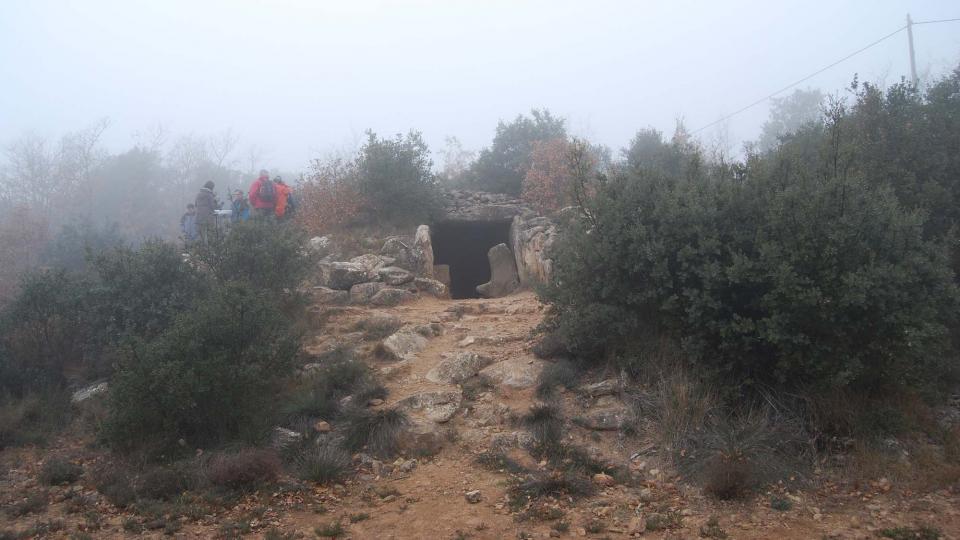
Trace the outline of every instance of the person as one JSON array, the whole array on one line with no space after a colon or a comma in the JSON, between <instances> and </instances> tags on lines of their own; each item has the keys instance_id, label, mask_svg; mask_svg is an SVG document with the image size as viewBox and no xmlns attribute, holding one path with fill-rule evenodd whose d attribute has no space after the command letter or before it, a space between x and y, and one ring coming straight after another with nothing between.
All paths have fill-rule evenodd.
<instances>
[{"instance_id":1,"label":"person","mask_svg":"<svg viewBox=\"0 0 960 540\"><path fill-rule=\"evenodd\" d=\"M290 209L290 200L292 191L290 187L286 185L280 176L274 177L275 190L276 194L275 215L278 220L284 220L288 214L288 209Z\"/></svg>"},{"instance_id":2,"label":"person","mask_svg":"<svg viewBox=\"0 0 960 540\"><path fill-rule=\"evenodd\" d=\"M276 197L276 192L275 185L270 179L268 170L261 170L259 176L251 186L249 193L249 202L253 209L253 215L255 219L262 220L273 220L275 215Z\"/></svg>"},{"instance_id":3,"label":"person","mask_svg":"<svg viewBox=\"0 0 960 540\"><path fill-rule=\"evenodd\" d=\"M246 199L242 190L237 189L232 193L231 210L231 223L246 222L250 216L250 211L249 204Z\"/></svg>"},{"instance_id":4,"label":"person","mask_svg":"<svg viewBox=\"0 0 960 540\"><path fill-rule=\"evenodd\" d=\"M210 235L216 226L216 219L215 210L219 208L215 195L213 191L215 184L211 181L207 181L201 189L195 199L196 215L196 223L200 239L205 243L209 241Z\"/></svg>"},{"instance_id":5,"label":"person","mask_svg":"<svg viewBox=\"0 0 960 540\"><path fill-rule=\"evenodd\" d=\"M185 245L188 246L196 240L198 234L196 220L196 212L195 205L191 203L187 205L187 211L182 216L180 222L180 226L183 240Z\"/></svg>"}]
</instances>

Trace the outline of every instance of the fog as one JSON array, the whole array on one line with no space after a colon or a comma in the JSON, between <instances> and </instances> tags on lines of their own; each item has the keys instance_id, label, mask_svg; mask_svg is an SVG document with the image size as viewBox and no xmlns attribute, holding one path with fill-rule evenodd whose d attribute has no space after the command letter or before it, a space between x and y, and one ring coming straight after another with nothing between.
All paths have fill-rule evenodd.
<instances>
[{"instance_id":1,"label":"fog","mask_svg":"<svg viewBox=\"0 0 960 540\"><path fill-rule=\"evenodd\" d=\"M489 144L497 122L541 106L567 119L570 132L619 150L639 128L653 126L670 134L678 117L693 131L823 67L904 25L908 11L916 21L957 17L960 11L953 1L761 2L712 3L704 2L322 2L194 1L132 2L8 1L0 5L0 144L27 133L53 138L107 117L111 123L102 140L112 152L130 147L133 135L160 124L172 135L207 135L230 127L240 138L238 156L252 146L261 150L267 166L302 171L312 157L355 146L368 127L383 136L416 128L436 151L453 135L472 151ZM909 75L907 35L905 31L800 85L829 92L842 91L856 72L861 79L887 85ZM921 78L944 74L960 57L960 28L956 22L915 27L917 65ZM762 104L697 134L704 139L720 138L735 151L743 140L756 137L768 109Z\"/></svg>"}]
</instances>

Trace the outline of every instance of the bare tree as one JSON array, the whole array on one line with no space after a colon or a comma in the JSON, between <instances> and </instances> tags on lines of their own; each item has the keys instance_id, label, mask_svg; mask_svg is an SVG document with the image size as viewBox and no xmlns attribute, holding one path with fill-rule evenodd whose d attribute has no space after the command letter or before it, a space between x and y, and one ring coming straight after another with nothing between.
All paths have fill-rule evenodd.
<instances>
[{"instance_id":1,"label":"bare tree","mask_svg":"<svg viewBox=\"0 0 960 540\"><path fill-rule=\"evenodd\" d=\"M181 200L186 200L192 183L196 183L199 179L199 173L203 165L211 160L208 152L207 143L204 139L191 135L181 137L175 141L166 156L166 161L172 172L173 179Z\"/></svg>"},{"instance_id":2,"label":"bare tree","mask_svg":"<svg viewBox=\"0 0 960 540\"><path fill-rule=\"evenodd\" d=\"M265 161L268 154L266 150L262 147L254 144L251 144L246 151L246 158L248 166L247 172L250 174L256 174L260 169Z\"/></svg>"},{"instance_id":3,"label":"bare tree","mask_svg":"<svg viewBox=\"0 0 960 540\"><path fill-rule=\"evenodd\" d=\"M15 204L26 204L45 212L50 209L53 194L57 187L55 171L55 157L48 140L35 134L25 134L6 147L7 164L5 168L2 190L4 199Z\"/></svg>"},{"instance_id":4,"label":"bare tree","mask_svg":"<svg viewBox=\"0 0 960 540\"><path fill-rule=\"evenodd\" d=\"M161 123L157 122L133 133L133 138L136 146L150 152L160 152L167 142L168 131Z\"/></svg>"},{"instance_id":5,"label":"bare tree","mask_svg":"<svg viewBox=\"0 0 960 540\"><path fill-rule=\"evenodd\" d=\"M239 141L239 136L235 134L231 128L229 128L207 138L210 155L214 164L220 167L228 166L229 168L230 163L226 163L227 158L233 153Z\"/></svg>"}]
</instances>

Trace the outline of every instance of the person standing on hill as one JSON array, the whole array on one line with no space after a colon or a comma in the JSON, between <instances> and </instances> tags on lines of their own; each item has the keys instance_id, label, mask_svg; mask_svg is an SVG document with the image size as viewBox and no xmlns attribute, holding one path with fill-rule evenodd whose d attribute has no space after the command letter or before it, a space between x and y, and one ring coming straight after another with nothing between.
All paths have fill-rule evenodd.
<instances>
[{"instance_id":1,"label":"person standing on hill","mask_svg":"<svg viewBox=\"0 0 960 540\"><path fill-rule=\"evenodd\" d=\"M276 198L275 213L277 220L283 220L288 214L288 210L291 209L290 204L290 200L292 191L290 187L286 185L280 176L276 176L273 181L275 186Z\"/></svg>"},{"instance_id":2,"label":"person standing on hill","mask_svg":"<svg viewBox=\"0 0 960 540\"><path fill-rule=\"evenodd\" d=\"M180 225L184 245L188 247L196 240L198 234L196 220L196 212L195 205L191 203L187 205L187 211L181 216Z\"/></svg>"},{"instance_id":3,"label":"person standing on hill","mask_svg":"<svg viewBox=\"0 0 960 540\"><path fill-rule=\"evenodd\" d=\"M215 184L211 181L207 181L201 189L195 200L196 218L195 218L200 239L205 243L209 241L210 234L216 226L216 218L215 211L219 206L213 191Z\"/></svg>"},{"instance_id":4,"label":"person standing on hill","mask_svg":"<svg viewBox=\"0 0 960 540\"><path fill-rule=\"evenodd\" d=\"M273 220L275 216L275 210L277 198L276 186L270 178L268 170L261 170L259 176L251 186L249 193L249 202L253 209L254 218L258 220Z\"/></svg>"},{"instance_id":5,"label":"person standing on hill","mask_svg":"<svg viewBox=\"0 0 960 540\"><path fill-rule=\"evenodd\" d=\"M246 222L250 216L250 208L242 190L237 189L232 193L231 210L231 222L233 223Z\"/></svg>"}]
</instances>

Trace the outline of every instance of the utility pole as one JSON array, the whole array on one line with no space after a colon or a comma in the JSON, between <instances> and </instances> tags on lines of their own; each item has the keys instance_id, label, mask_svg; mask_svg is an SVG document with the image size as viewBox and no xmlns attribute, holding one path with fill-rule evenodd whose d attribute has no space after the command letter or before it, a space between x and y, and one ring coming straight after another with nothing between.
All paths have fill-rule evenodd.
<instances>
[{"instance_id":1,"label":"utility pole","mask_svg":"<svg viewBox=\"0 0 960 540\"><path fill-rule=\"evenodd\" d=\"M918 79L916 69L913 34L912 30L913 22L908 12L906 17L907 25L906 25L908 37L909 45L911 76L912 83L915 88L918 84Z\"/></svg>"}]
</instances>

